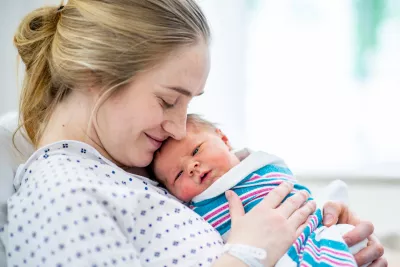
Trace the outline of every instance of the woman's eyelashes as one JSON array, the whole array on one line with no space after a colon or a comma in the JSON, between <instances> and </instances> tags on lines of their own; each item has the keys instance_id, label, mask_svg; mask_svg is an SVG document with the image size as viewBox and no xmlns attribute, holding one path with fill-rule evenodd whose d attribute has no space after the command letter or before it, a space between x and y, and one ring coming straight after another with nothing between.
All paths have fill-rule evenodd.
<instances>
[{"instance_id":1,"label":"woman's eyelashes","mask_svg":"<svg viewBox=\"0 0 400 267\"><path fill-rule=\"evenodd\" d=\"M165 109L170 109L175 107L178 101L178 98L173 99L170 97L169 97L166 99L163 97L158 96L158 98L162 107Z\"/></svg>"},{"instance_id":2,"label":"woman's eyelashes","mask_svg":"<svg viewBox=\"0 0 400 267\"><path fill-rule=\"evenodd\" d=\"M162 107L165 109L170 109L174 107L175 105L175 103L170 103L165 100L161 98L160 97Z\"/></svg>"}]
</instances>

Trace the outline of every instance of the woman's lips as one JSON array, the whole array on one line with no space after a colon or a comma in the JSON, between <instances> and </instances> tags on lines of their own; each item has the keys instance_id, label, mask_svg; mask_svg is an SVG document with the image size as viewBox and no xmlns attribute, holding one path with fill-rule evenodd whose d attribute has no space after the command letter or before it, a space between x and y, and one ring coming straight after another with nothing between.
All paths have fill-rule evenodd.
<instances>
[{"instance_id":1,"label":"woman's lips","mask_svg":"<svg viewBox=\"0 0 400 267\"><path fill-rule=\"evenodd\" d=\"M148 139L152 145L153 145L156 150L160 148L164 140L156 138L156 137L151 136L147 134L145 134Z\"/></svg>"}]
</instances>

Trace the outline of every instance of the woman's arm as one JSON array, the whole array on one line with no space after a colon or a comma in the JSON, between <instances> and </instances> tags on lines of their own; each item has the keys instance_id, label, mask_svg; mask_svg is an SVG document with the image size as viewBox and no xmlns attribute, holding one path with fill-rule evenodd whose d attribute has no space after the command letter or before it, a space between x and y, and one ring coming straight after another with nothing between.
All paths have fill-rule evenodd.
<instances>
[{"instance_id":1,"label":"woman's arm","mask_svg":"<svg viewBox=\"0 0 400 267\"><path fill-rule=\"evenodd\" d=\"M342 203L332 202L327 202L324 207L324 225L328 227L335 224L340 223L350 224L356 227L353 230L344 235L344 239L348 246L352 246L367 238L369 239L368 246L356 254L355 258L358 265L361 266L368 263L373 263L368 267L383 267L388 266L387 260L382 257L384 253L384 249L377 238L373 235L374 227L371 222L362 221L349 210L348 206Z\"/></svg>"},{"instance_id":2,"label":"woman's arm","mask_svg":"<svg viewBox=\"0 0 400 267\"><path fill-rule=\"evenodd\" d=\"M214 263L213 267L227 267L225 266L234 267L247 267L249 266L239 259L226 253L219 258L219 260Z\"/></svg>"},{"instance_id":3,"label":"woman's arm","mask_svg":"<svg viewBox=\"0 0 400 267\"><path fill-rule=\"evenodd\" d=\"M245 214L241 201L237 195L232 191L228 191L226 195L229 202L232 227L227 243L232 244L241 244L263 249L268 253L267 258L263 263L267 266L274 266L277 261L282 257L298 236L304 229L309 215L313 213L316 207L315 203L311 201L302 206L308 198L308 192L299 192L281 204L283 200L291 191L293 186L289 183L283 183L272 191L257 205L252 210ZM212 267L221 267L225 266L236 267L246 266L243 262L225 253Z\"/></svg>"},{"instance_id":4,"label":"woman's arm","mask_svg":"<svg viewBox=\"0 0 400 267\"><path fill-rule=\"evenodd\" d=\"M294 241L297 236L303 231L308 215L313 212L316 205L312 202L298 209L307 198L305 193L298 193L296 197L290 198L280 206L278 205L291 190L291 185L283 184L274 190L258 205L249 213L245 214L240 199L232 192L228 193L227 196L229 202L232 221L231 235L229 236L228 243L237 244L244 244L265 249L268 253L266 266L274 266L278 260L287 250ZM386 259L382 258L383 252L383 248L377 239L372 236L373 230L373 225L368 222L363 222L351 213L346 205L340 203L328 202L324 207L324 223L327 227L337 223L345 223L354 225L356 228L344 236L347 243L351 246L363 240L368 237L370 241L367 247L355 255L358 266L371 262L371 267L383 267L388 265ZM226 253L212 266L215 267L225 266L236 267L248 266L240 260Z\"/></svg>"}]
</instances>

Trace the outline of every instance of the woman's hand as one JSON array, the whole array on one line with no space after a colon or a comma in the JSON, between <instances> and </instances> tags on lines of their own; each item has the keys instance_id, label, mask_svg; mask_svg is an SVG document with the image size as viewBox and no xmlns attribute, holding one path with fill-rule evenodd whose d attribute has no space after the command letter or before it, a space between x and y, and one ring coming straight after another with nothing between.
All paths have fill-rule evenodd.
<instances>
[{"instance_id":1,"label":"woman's hand","mask_svg":"<svg viewBox=\"0 0 400 267\"><path fill-rule=\"evenodd\" d=\"M352 246L360 242L366 238L369 240L367 247L358 252L355 256L356 261L359 266L372 262L372 264L368 267L383 267L388 266L387 260L382 257L384 253L384 249L377 238L373 235L374 227L371 222L362 221L349 210L347 205L341 203L329 202L324 205L324 225L328 227L337 223L344 224L350 224L356 227L353 230L344 235L344 239L348 246Z\"/></svg>"},{"instance_id":2,"label":"woman's hand","mask_svg":"<svg viewBox=\"0 0 400 267\"><path fill-rule=\"evenodd\" d=\"M294 186L289 183L283 183L268 194L262 201L246 214L245 213L240 199L233 191L227 191L226 194L230 207L231 223L231 231L227 242L233 244L244 244L265 249L268 253L266 266L274 266L277 261L286 253L297 237L301 234L305 227L307 222L308 216L315 211L316 205L313 201L304 204L309 196L306 191L299 192L287 199L281 204L283 200L291 191Z\"/></svg>"}]
</instances>

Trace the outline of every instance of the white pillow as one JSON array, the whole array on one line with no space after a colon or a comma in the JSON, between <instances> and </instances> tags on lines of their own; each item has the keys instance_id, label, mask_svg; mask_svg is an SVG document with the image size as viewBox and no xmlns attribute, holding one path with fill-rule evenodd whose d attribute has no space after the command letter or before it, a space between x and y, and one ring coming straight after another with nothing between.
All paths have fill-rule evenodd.
<instances>
[{"instance_id":1,"label":"white pillow","mask_svg":"<svg viewBox=\"0 0 400 267\"><path fill-rule=\"evenodd\" d=\"M15 111L11 113L8 113L0 117L0 228L3 227L7 220L7 200L15 191L13 185L13 180L17 169L19 165L25 162L34 151L33 145L24 138L20 131L15 136L15 147L13 143L13 132L17 129L18 121L18 115ZM5 267L6 265L5 259L6 259L4 246L0 241L0 267Z\"/></svg>"}]
</instances>

